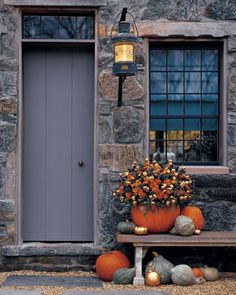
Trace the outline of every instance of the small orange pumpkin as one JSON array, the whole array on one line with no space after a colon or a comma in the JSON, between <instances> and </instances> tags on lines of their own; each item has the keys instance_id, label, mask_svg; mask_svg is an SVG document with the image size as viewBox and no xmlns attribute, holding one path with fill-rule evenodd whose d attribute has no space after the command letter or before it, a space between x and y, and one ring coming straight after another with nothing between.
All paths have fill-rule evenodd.
<instances>
[{"instance_id":1,"label":"small orange pumpkin","mask_svg":"<svg viewBox=\"0 0 236 295\"><path fill-rule=\"evenodd\" d=\"M193 222L194 222L195 228L196 229L202 230L204 226L204 218L202 213L200 209L201 208L199 208L195 206L186 206L183 210L182 208L181 215L183 215L192 218Z\"/></svg>"},{"instance_id":2,"label":"small orange pumpkin","mask_svg":"<svg viewBox=\"0 0 236 295\"><path fill-rule=\"evenodd\" d=\"M102 280L107 281L112 281L115 271L122 268L130 268L130 263L128 259L125 254L124 254L120 251L114 250L109 253L105 253L99 256L96 261L96 271L98 275Z\"/></svg>"},{"instance_id":3,"label":"small orange pumpkin","mask_svg":"<svg viewBox=\"0 0 236 295\"><path fill-rule=\"evenodd\" d=\"M204 274L202 270L199 268L192 268L192 270L196 277L200 277L204 278Z\"/></svg>"}]
</instances>

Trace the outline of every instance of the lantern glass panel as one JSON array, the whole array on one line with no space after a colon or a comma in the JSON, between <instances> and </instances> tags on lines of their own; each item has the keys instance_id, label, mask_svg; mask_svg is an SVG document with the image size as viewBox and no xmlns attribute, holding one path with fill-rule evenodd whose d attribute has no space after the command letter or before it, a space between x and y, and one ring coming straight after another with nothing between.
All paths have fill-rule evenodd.
<instances>
[{"instance_id":1,"label":"lantern glass panel","mask_svg":"<svg viewBox=\"0 0 236 295\"><path fill-rule=\"evenodd\" d=\"M121 62L134 62L134 45L129 43L117 43L115 46L115 61L116 63Z\"/></svg>"}]
</instances>

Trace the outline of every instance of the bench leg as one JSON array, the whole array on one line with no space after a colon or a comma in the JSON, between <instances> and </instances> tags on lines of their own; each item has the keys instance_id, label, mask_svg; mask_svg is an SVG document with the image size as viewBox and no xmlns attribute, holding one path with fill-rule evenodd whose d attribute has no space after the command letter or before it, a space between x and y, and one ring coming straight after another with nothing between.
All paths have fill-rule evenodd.
<instances>
[{"instance_id":1,"label":"bench leg","mask_svg":"<svg viewBox=\"0 0 236 295\"><path fill-rule=\"evenodd\" d=\"M142 264L143 252L143 248L138 246L136 246L135 249L135 264L136 276L135 276L133 281L133 285L144 285L144 277L142 275Z\"/></svg>"}]
</instances>

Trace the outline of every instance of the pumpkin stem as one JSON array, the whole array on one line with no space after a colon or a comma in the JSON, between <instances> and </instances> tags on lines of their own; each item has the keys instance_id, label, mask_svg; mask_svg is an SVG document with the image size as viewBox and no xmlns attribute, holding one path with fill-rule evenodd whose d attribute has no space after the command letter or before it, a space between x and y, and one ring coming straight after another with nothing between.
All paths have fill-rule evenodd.
<instances>
[{"instance_id":1,"label":"pumpkin stem","mask_svg":"<svg viewBox=\"0 0 236 295\"><path fill-rule=\"evenodd\" d=\"M153 272L153 266L152 262L151 262L148 267L148 272L150 272L148 273Z\"/></svg>"},{"instance_id":2,"label":"pumpkin stem","mask_svg":"<svg viewBox=\"0 0 236 295\"><path fill-rule=\"evenodd\" d=\"M112 252L112 250L107 248L101 248L98 250L101 250L103 254L108 254Z\"/></svg>"},{"instance_id":3,"label":"pumpkin stem","mask_svg":"<svg viewBox=\"0 0 236 295\"><path fill-rule=\"evenodd\" d=\"M160 256L159 255L157 252L153 251L152 254L156 257Z\"/></svg>"}]
</instances>

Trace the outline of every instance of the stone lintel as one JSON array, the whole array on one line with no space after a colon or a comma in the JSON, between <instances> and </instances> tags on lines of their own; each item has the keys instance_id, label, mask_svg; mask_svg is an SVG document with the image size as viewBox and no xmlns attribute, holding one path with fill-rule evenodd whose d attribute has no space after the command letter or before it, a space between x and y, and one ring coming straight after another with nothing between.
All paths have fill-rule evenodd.
<instances>
[{"instance_id":1,"label":"stone lintel","mask_svg":"<svg viewBox=\"0 0 236 295\"><path fill-rule=\"evenodd\" d=\"M92 7L96 7L103 6L107 4L107 0L60 0L4 0L4 4L6 5L17 6L72 6L77 7L75 6L82 7L80 6Z\"/></svg>"},{"instance_id":2,"label":"stone lintel","mask_svg":"<svg viewBox=\"0 0 236 295\"><path fill-rule=\"evenodd\" d=\"M208 37L221 38L226 36L235 35L236 29L236 23L234 22L221 21L213 22L169 22L147 21L143 21L138 24L139 34L140 37L173 37L177 36L190 37Z\"/></svg>"}]
</instances>

